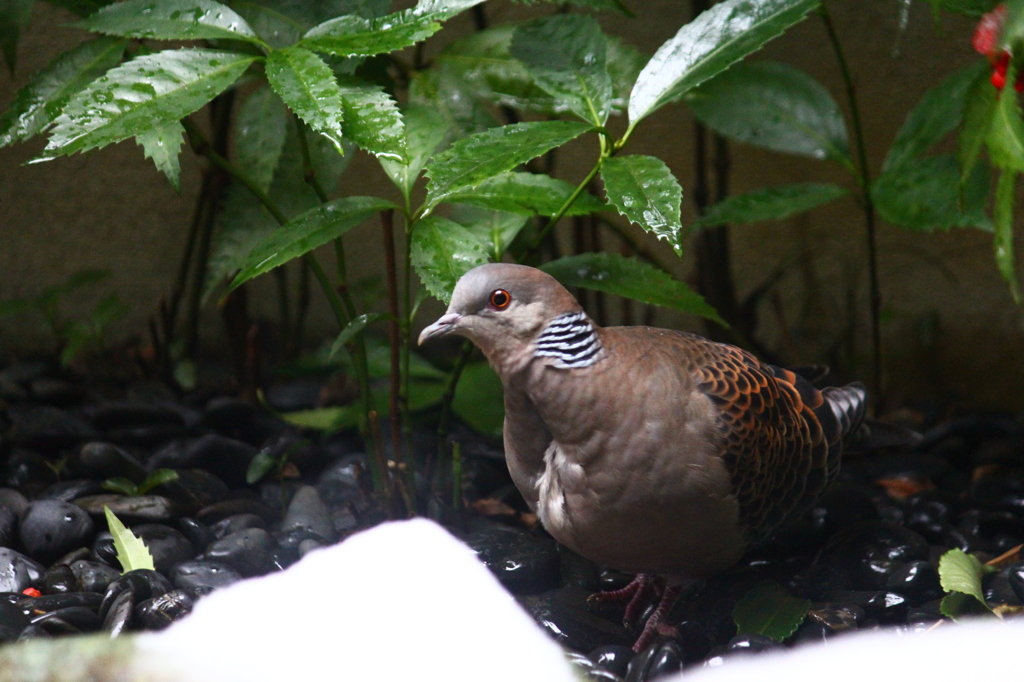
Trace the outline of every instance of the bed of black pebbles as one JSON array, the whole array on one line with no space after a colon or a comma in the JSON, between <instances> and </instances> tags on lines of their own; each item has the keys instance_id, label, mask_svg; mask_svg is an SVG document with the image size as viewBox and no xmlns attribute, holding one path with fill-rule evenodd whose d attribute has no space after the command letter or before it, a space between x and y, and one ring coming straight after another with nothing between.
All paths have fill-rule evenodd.
<instances>
[{"instance_id":1,"label":"bed of black pebbles","mask_svg":"<svg viewBox=\"0 0 1024 682\"><path fill-rule=\"evenodd\" d=\"M0 364L0 642L102 631L113 633L160 629L188 613L203 595L239 580L283 569L309 551L385 520L384 511L366 494L365 459L357 437L343 433L323 439L300 433L267 411L226 395L203 392L180 396L157 384L138 384L101 395L42 361ZM688 667L727 664L730 657L768 651L783 646L761 636L737 633L731 614L736 601L756 583L770 578L814 604L808 617L785 646L819 643L851 631L880 628L921 630L941 621L938 558L951 547L992 558L1024 542L1024 424L1013 416L974 415L940 423L926 432L924 442L912 452L881 452L845 462L841 481L810 514L727 574L699 585L682 599L672 614L679 637L660 640L636 657L629 648L637 633L622 626L623 604L587 604L586 597L595 590L622 587L630 576L603 570L561 548L541 530L528 528L521 513L497 519L471 513L457 515L430 504L452 531L470 544L509 590L594 679L648 680ZM465 498L499 501L525 511L505 469L500 445L461 429ZM121 574L104 518L104 504L146 542L157 570ZM1024 563L1018 562L986 577L985 592L990 604L1024 605ZM272 476L253 486L245 482L249 462L258 452L289 453L291 478ZM179 479L133 496L107 492L102 482L119 476L140 484L150 472L161 467L176 470ZM317 383L299 382L271 389L269 399L281 409L309 408L317 401ZM423 448L434 445L430 432L423 431Z\"/></svg>"}]
</instances>

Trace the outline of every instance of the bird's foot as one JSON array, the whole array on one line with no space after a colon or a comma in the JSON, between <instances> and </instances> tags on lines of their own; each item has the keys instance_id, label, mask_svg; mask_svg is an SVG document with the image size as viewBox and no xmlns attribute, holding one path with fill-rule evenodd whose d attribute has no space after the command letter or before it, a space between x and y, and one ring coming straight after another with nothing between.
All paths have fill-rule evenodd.
<instances>
[{"instance_id":1,"label":"bird's foot","mask_svg":"<svg viewBox=\"0 0 1024 682\"><path fill-rule=\"evenodd\" d=\"M636 575L632 582L621 589L595 593L588 597L588 601L593 602L621 601L629 599L623 619L624 624L628 629L647 605L652 595L661 595L664 585L662 580L653 575L641 573Z\"/></svg>"},{"instance_id":2,"label":"bird's foot","mask_svg":"<svg viewBox=\"0 0 1024 682\"><path fill-rule=\"evenodd\" d=\"M658 634L670 637L676 637L678 633L675 627L663 622L683 591L685 586L681 585L672 585L664 588L659 603L647 621L639 637L633 646L633 651L638 653L645 649Z\"/></svg>"}]
</instances>

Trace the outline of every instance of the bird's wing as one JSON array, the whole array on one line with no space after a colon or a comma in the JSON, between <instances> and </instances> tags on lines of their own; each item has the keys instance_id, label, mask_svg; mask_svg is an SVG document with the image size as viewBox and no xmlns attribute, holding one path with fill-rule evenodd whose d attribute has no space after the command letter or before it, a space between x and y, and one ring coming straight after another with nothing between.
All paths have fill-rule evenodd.
<instances>
[{"instance_id":1,"label":"bird's wing","mask_svg":"<svg viewBox=\"0 0 1024 682\"><path fill-rule=\"evenodd\" d=\"M824 432L819 415L830 418L832 411L822 394L805 379L787 370L776 370L739 348L716 343L693 335L684 335L682 350L697 378L697 386L719 409L719 429L722 436L721 455L731 475L740 510L740 521L753 545L764 541L785 521L809 507L824 490L838 471L839 447L829 448L830 434Z\"/></svg>"}]
</instances>

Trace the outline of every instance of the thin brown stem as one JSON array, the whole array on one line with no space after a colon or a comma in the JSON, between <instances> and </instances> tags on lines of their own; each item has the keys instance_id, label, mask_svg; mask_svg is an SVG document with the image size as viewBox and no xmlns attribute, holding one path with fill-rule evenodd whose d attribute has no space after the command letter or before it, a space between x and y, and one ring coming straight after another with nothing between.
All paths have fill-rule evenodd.
<instances>
[{"instance_id":1,"label":"thin brown stem","mask_svg":"<svg viewBox=\"0 0 1024 682\"><path fill-rule=\"evenodd\" d=\"M393 453L392 458L399 466L404 460L402 443L401 426L405 414L400 409L401 376L398 290L393 219L394 211L389 209L380 213L386 268L388 309L391 317L389 323L390 379L389 412L389 421ZM400 469L397 476L404 477L404 473Z\"/></svg>"},{"instance_id":2,"label":"thin brown stem","mask_svg":"<svg viewBox=\"0 0 1024 682\"><path fill-rule=\"evenodd\" d=\"M883 399L883 379L882 375L883 353L881 334L881 295L879 277L876 226L876 215L870 190L871 181L864 134L855 87L839 38L826 5L822 3L818 9L834 52L844 83L854 131L854 141L858 157L859 175L858 182L861 190L868 250L869 272L869 297L873 354L873 389L880 403Z\"/></svg>"}]
</instances>

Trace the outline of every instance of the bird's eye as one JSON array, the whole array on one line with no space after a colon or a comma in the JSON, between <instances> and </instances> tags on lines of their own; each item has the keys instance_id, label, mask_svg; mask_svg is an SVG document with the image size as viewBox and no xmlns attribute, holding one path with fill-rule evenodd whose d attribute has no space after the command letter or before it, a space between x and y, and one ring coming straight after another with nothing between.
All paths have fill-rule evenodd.
<instances>
[{"instance_id":1,"label":"bird's eye","mask_svg":"<svg viewBox=\"0 0 1024 682\"><path fill-rule=\"evenodd\" d=\"M503 310L508 307L512 300L511 294L505 290L499 289L492 292L489 300L491 307L497 310Z\"/></svg>"}]
</instances>

